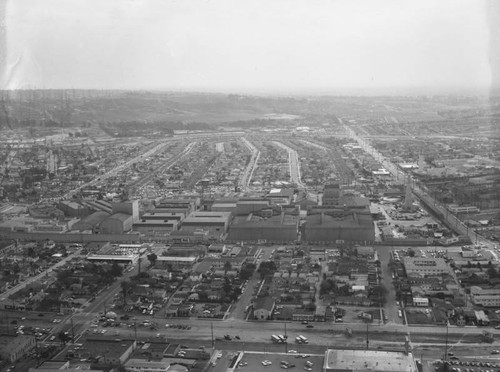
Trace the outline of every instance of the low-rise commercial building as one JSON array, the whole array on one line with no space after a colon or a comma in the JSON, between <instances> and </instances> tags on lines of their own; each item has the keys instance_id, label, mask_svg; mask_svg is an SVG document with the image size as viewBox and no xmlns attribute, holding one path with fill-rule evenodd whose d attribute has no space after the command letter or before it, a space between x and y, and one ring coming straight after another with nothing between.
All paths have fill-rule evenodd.
<instances>
[{"instance_id":1,"label":"low-rise commercial building","mask_svg":"<svg viewBox=\"0 0 500 372\"><path fill-rule=\"evenodd\" d=\"M12 362L16 361L27 355L36 345L36 340L34 336L28 335L0 335L0 357L5 360Z\"/></svg>"},{"instance_id":2,"label":"low-rise commercial building","mask_svg":"<svg viewBox=\"0 0 500 372\"><path fill-rule=\"evenodd\" d=\"M340 349L338 350L328 349L325 354L322 372L359 372L364 371L391 372L417 372L417 367L412 354L408 352L385 351L373 350L358 350Z\"/></svg>"},{"instance_id":3,"label":"low-rise commercial building","mask_svg":"<svg viewBox=\"0 0 500 372\"><path fill-rule=\"evenodd\" d=\"M500 307L500 289L484 289L480 287L476 286L472 286L470 289L471 299L474 304L486 307Z\"/></svg>"},{"instance_id":4,"label":"low-rise commercial building","mask_svg":"<svg viewBox=\"0 0 500 372\"><path fill-rule=\"evenodd\" d=\"M421 276L438 275L452 272L451 269L444 259L439 257L414 257L404 256L403 261L407 276Z\"/></svg>"}]
</instances>

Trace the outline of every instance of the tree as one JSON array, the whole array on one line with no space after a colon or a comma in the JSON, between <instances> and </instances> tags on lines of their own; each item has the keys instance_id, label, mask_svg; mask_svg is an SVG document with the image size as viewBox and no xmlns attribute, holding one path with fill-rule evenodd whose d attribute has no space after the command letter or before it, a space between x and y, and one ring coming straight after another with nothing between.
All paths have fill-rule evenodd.
<instances>
[{"instance_id":1,"label":"tree","mask_svg":"<svg viewBox=\"0 0 500 372\"><path fill-rule=\"evenodd\" d=\"M267 276L274 274L275 271L277 270L276 265L273 261L265 261L260 264L258 271L261 277L261 278L265 278Z\"/></svg>"},{"instance_id":2,"label":"tree","mask_svg":"<svg viewBox=\"0 0 500 372\"><path fill-rule=\"evenodd\" d=\"M230 296L231 301L235 302L236 300L237 302L238 298L241 294L242 293L240 287L235 287L232 292Z\"/></svg>"},{"instance_id":3,"label":"tree","mask_svg":"<svg viewBox=\"0 0 500 372\"><path fill-rule=\"evenodd\" d=\"M138 274L142 273L141 272L141 266L142 258L143 257L139 256L138 261Z\"/></svg>"},{"instance_id":4,"label":"tree","mask_svg":"<svg viewBox=\"0 0 500 372\"><path fill-rule=\"evenodd\" d=\"M110 272L113 277L115 278L121 276L123 272L123 268L115 262L113 262Z\"/></svg>"},{"instance_id":5,"label":"tree","mask_svg":"<svg viewBox=\"0 0 500 372\"><path fill-rule=\"evenodd\" d=\"M374 300L381 304L385 303L386 301L386 296L388 292L387 288L384 287L386 286L380 285L376 285L378 286L374 286L371 291L371 294Z\"/></svg>"},{"instance_id":6,"label":"tree","mask_svg":"<svg viewBox=\"0 0 500 372\"><path fill-rule=\"evenodd\" d=\"M224 264L224 271L227 275L227 272L231 270L232 266L230 262L228 261L227 260Z\"/></svg>"},{"instance_id":7,"label":"tree","mask_svg":"<svg viewBox=\"0 0 500 372\"><path fill-rule=\"evenodd\" d=\"M30 257L36 257L36 253L33 247L29 247L27 251L27 255Z\"/></svg>"},{"instance_id":8,"label":"tree","mask_svg":"<svg viewBox=\"0 0 500 372\"><path fill-rule=\"evenodd\" d=\"M487 272L490 279L496 278L498 275L497 271L496 270L493 266L489 266L491 267L488 267Z\"/></svg>"},{"instance_id":9,"label":"tree","mask_svg":"<svg viewBox=\"0 0 500 372\"><path fill-rule=\"evenodd\" d=\"M239 278L244 281L250 279L252 276L254 272L254 270L249 268L250 267L246 266L242 268L239 273Z\"/></svg>"},{"instance_id":10,"label":"tree","mask_svg":"<svg viewBox=\"0 0 500 372\"><path fill-rule=\"evenodd\" d=\"M120 284L121 287L125 306L127 303L127 301L126 301L128 293L132 287L132 283L129 281L122 281Z\"/></svg>"},{"instance_id":11,"label":"tree","mask_svg":"<svg viewBox=\"0 0 500 372\"><path fill-rule=\"evenodd\" d=\"M149 260L152 267L154 266L156 261L158 257L155 253L150 253L152 254L147 255L147 259Z\"/></svg>"},{"instance_id":12,"label":"tree","mask_svg":"<svg viewBox=\"0 0 500 372\"><path fill-rule=\"evenodd\" d=\"M199 300L201 302L207 302L208 300L208 295L207 291L203 291L205 290L198 292Z\"/></svg>"},{"instance_id":13,"label":"tree","mask_svg":"<svg viewBox=\"0 0 500 372\"><path fill-rule=\"evenodd\" d=\"M66 332L61 331L60 333L59 331L58 338L60 339L61 343L66 343L73 338Z\"/></svg>"}]
</instances>

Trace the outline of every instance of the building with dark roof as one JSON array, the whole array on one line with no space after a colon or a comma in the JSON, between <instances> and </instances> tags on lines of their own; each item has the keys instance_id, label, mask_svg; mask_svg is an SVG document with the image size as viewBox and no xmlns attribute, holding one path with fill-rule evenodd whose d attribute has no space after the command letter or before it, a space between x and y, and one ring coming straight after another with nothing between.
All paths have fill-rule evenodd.
<instances>
[{"instance_id":1,"label":"building with dark roof","mask_svg":"<svg viewBox=\"0 0 500 372\"><path fill-rule=\"evenodd\" d=\"M290 204L293 198L294 190L292 189L280 188L276 188L278 189L271 189L266 196L266 198L270 200L272 203L282 205L286 205Z\"/></svg>"},{"instance_id":2,"label":"building with dark roof","mask_svg":"<svg viewBox=\"0 0 500 372\"><path fill-rule=\"evenodd\" d=\"M270 207L270 203L269 200L261 199L241 199L236 202L236 206L235 215L247 215L251 213L257 212Z\"/></svg>"},{"instance_id":3,"label":"building with dark roof","mask_svg":"<svg viewBox=\"0 0 500 372\"><path fill-rule=\"evenodd\" d=\"M139 202L138 200L134 200L132 201L127 201L123 202L115 203L112 204L112 213L115 214L127 214L132 216L133 220L133 222L135 222L139 220Z\"/></svg>"},{"instance_id":4,"label":"building with dark roof","mask_svg":"<svg viewBox=\"0 0 500 372\"><path fill-rule=\"evenodd\" d=\"M99 227L101 233L106 234L120 234L131 230L133 223L133 217L131 214L121 213L115 213L104 220L100 223Z\"/></svg>"},{"instance_id":5,"label":"building with dark roof","mask_svg":"<svg viewBox=\"0 0 500 372\"><path fill-rule=\"evenodd\" d=\"M79 352L82 356L84 354L97 359L96 367L105 366L116 366L123 365L128 359L132 353L136 348L136 343L134 340L126 339L97 339L87 338L82 346L80 347Z\"/></svg>"},{"instance_id":6,"label":"building with dark roof","mask_svg":"<svg viewBox=\"0 0 500 372\"><path fill-rule=\"evenodd\" d=\"M71 217L75 217L82 218L87 216L91 213L90 212L89 208L85 207L82 205L76 202L63 200L58 203L57 208L61 210L66 216Z\"/></svg>"},{"instance_id":7,"label":"building with dark roof","mask_svg":"<svg viewBox=\"0 0 500 372\"><path fill-rule=\"evenodd\" d=\"M314 244L333 243L338 242L369 243L375 241L375 230L372 217L369 210L362 210L341 209L317 213L307 216L305 225L303 231L303 241Z\"/></svg>"},{"instance_id":8,"label":"building with dark roof","mask_svg":"<svg viewBox=\"0 0 500 372\"><path fill-rule=\"evenodd\" d=\"M81 231L85 231L90 230L94 232L98 230L101 223L103 221L111 215L107 212L101 211L97 211L99 212L95 212L72 225L71 230Z\"/></svg>"},{"instance_id":9,"label":"building with dark roof","mask_svg":"<svg viewBox=\"0 0 500 372\"><path fill-rule=\"evenodd\" d=\"M152 235L150 236L158 235L162 235L174 231L178 230L178 222L171 220L141 220L134 223L132 227L133 230L145 235Z\"/></svg>"},{"instance_id":10,"label":"building with dark roof","mask_svg":"<svg viewBox=\"0 0 500 372\"><path fill-rule=\"evenodd\" d=\"M333 184L328 184L324 186L322 201L322 204L326 206L331 206L338 205L339 200L340 196L340 185L337 183L331 183Z\"/></svg>"},{"instance_id":11,"label":"building with dark roof","mask_svg":"<svg viewBox=\"0 0 500 372\"><path fill-rule=\"evenodd\" d=\"M239 216L235 218L229 228L227 241L234 242L253 242L264 241L272 243L287 243L296 241L298 236L298 232L299 216L282 213L279 215L275 215L271 217L267 218L253 214L245 216Z\"/></svg>"},{"instance_id":12,"label":"building with dark roof","mask_svg":"<svg viewBox=\"0 0 500 372\"><path fill-rule=\"evenodd\" d=\"M0 335L0 357L5 360L12 362L14 362L20 359L29 353L36 345L36 340L34 336L28 335Z\"/></svg>"},{"instance_id":13,"label":"building with dark roof","mask_svg":"<svg viewBox=\"0 0 500 372\"><path fill-rule=\"evenodd\" d=\"M208 234L213 237L218 239L227 232L227 231L231 217L231 212L214 212L198 211L192 213L183 220L180 230L183 232L193 232L201 230L208 231Z\"/></svg>"},{"instance_id":14,"label":"building with dark roof","mask_svg":"<svg viewBox=\"0 0 500 372\"><path fill-rule=\"evenodd\" d=\"M275 306L275 300L269 296L264 297L260 297L256 299L253 305L254 313L254 319L259 320L266 320L270 319Z\"/></svg>"}]
</instances>

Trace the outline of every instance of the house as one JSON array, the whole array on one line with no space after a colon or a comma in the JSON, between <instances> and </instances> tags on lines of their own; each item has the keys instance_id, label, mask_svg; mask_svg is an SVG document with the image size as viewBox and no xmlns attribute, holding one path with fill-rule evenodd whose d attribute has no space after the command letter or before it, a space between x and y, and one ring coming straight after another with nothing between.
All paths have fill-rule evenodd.
<instances>
[{"instance_id":1,"label":"house","mask_svg":"<svg viewBox=\"0 0 500 372\"><path fill-rule=\"evenodd\" d=\"M266 320L270 319L275 307L275 300L271 297L268 296L264 297L260 297L255 301L253 305L254 311L254 319L259 320Z\"/></svg>"}]
</instances>

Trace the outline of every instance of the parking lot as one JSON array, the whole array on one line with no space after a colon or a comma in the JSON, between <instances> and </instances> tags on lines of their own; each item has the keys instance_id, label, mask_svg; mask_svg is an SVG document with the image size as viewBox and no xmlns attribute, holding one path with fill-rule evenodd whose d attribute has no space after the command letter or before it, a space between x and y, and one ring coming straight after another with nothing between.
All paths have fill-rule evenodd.
<instances>
[{"instance_id":1,"label":"parking lot","mask_svg":"<svg viewBox=\"0 0 500 372\"><path fill-rule=\"evenodd\" d=\"M270 354L266 353L250 352L244 352L243 356L240 360L239 364L237 368L243 371L281 371L285 369L315 371L321 371L323 366L324 354L307 354L293 353L291 349L288 353L274 353Z\"/></svg>"}]
</instances>

